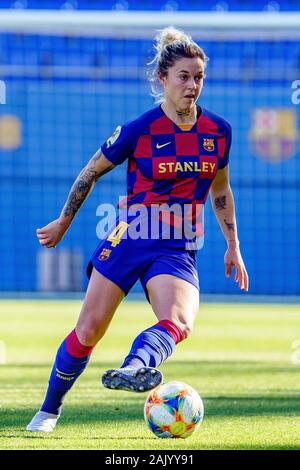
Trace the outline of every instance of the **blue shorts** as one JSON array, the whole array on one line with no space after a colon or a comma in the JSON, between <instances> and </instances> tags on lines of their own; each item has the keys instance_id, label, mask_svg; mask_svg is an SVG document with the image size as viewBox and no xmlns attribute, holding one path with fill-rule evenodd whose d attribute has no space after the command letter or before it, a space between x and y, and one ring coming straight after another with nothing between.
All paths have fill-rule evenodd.
<instances>
[{"instance_id":1,"label":"blue shorts","mask_svg":"<svg viewBox=\"0 0 300 470\"><path fill-rule=\"evenodd\" d=\"M199 282L196 264L196 250L186 250L182 245L182 242L172 239L158 239L144 238L133 239L124 234L117 237L110 236L121 219L118 219L106 238L100 242L92 255L87 268L87 275L90 277L93 267L99 272L109 279L121 288L126 296L139 278L147 298L149 301L146 285L149 280L156 275L167 274L174 276L187 281L199 289Z\"/></svg>"}]
</instances>

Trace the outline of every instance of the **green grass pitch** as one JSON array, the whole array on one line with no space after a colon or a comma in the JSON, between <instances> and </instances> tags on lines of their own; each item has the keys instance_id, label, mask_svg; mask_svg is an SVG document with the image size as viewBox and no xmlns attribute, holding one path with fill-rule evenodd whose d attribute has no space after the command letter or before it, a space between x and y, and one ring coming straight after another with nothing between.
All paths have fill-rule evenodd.
<instances>
[{"instance_id":1,"label":"green grass pitch","mask_svg":"<svg viewBox=\"0 0 300 470\"><path fill-rule=\"evenodd\" d=\"M0 364L0 449L107 449L111 450L148 449L182 450L197 449L300 449L300 345L300 307L296 305L246 304L202 304L192 337L180 344L172 357L161 367L166 381L179 380L190 383L204 399L205 417L197 433L186 439L158 439L149 431L143 419L143 407L146 395L103 389L99 379L105 369L119 365L137 333L155 322L150 306L145 302L124 302L120 307L105 338L98 344L88 368L75 385L65 400L64 413L55 431L49 435L31 434L24 429L42 401L55 352L61 341L74 326L82 302L77 301L4 301L0 302L0 341L4 342L6 351L6 364ZM2 350L0 361L4 359Z\"/></svg>"}]
</instances>

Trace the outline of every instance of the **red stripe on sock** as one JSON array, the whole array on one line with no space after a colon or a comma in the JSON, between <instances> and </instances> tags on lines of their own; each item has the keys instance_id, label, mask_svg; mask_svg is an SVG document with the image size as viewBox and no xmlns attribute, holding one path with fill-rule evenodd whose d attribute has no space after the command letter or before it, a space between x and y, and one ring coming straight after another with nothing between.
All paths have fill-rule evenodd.
<instances>
[{"instance_id":1,"label":"red stripe on sock","mask_svg":"<svg viewBox=\"0 0 300 470\"><path fill-rule=\"evenodd\" d=\"M66 346L68 353L72 356L76 358L80 358L85 357L90 355L94 347L95 346L85 346L80 343L76 333L75 328L68 336L66 339Z\"/></svg>"},{"instance_id":2,"label":"red stripe on sock","mask_svg":"<svg viewBox=\"0 0 300 470\"><path fill-rule=\"evenodd\" d=\"M166 329L168 332L173 338L175 342L175 344L177 344L185 338L184 334L183 333L179 327L173 322L169 320L162 320L157 324L159 325Z\"/></svg>"}]
</instances>

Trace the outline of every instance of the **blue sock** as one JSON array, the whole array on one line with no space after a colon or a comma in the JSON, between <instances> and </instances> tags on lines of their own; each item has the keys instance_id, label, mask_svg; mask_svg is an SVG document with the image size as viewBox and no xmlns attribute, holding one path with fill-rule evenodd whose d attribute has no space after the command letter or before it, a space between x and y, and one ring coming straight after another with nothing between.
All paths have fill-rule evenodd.
<instances>
[{"instance_id":1,"label":"blue sock","mask_svg":"<svg viewBox=\"0 0 300 470\"><path fill-rule=\"evenodd\" d=\"M49 381L49 383L45 399L41 407L41 411L59 415L61 411L64 398L67 393L71 388L77 379L85 369L89 361L91 352L93 348L84 346L79 343L77 336L74 329L69 336L63 341L58 350ZM73 354L69 354L71 350Z\"/></svg>"},{"instance_id":2,"label":"blue sock","mask_svg":"<svg viewBox=\"0 0 300 470\"><path fill-rule=\"evenodd\" d=\"M125 359L121 367L121 368L128 367L138 368L143 367L157 367L173 353L176 343L171 333L165 328L159 324L156 324L140 333L133 342L131 349L128 355Z\"/></svg>"}]
</instances>

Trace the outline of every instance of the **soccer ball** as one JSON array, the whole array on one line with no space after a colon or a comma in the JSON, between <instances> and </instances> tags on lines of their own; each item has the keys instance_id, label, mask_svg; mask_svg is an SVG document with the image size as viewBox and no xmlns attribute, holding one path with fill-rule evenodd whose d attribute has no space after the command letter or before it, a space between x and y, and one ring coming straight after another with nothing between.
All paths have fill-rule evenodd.
<instances>
[{"instance_id":1,"label":"soccer ball","mask_svg":"<svg viewBox=\"0 0 300 470\"><path fill-rule=\"evenodd\" d=\"M163 438L185 438L191 435L199 426L203 419L204 412L204 408L202 400L196 391L189 385L185 383L177 381L173 381L158 386L150 392L146 400L144 408L144 418L151 431L158 437Z\"/></svg>"}]
</instances>

